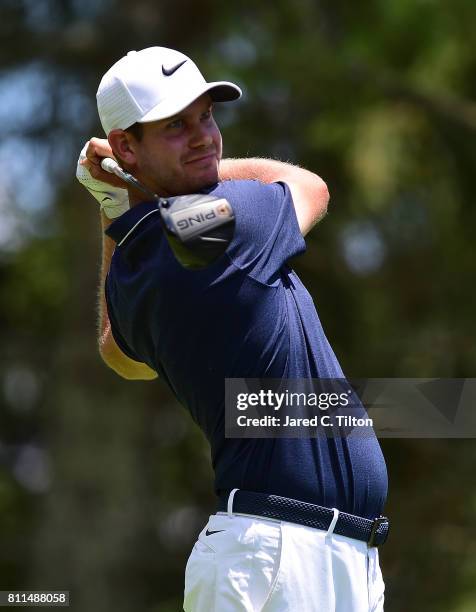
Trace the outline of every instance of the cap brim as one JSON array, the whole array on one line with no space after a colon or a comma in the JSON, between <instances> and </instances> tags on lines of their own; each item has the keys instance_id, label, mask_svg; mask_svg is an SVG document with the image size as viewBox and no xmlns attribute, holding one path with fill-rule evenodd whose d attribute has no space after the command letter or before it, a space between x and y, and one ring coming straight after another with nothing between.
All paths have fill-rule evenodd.
<instances>
[{"instance_id":1,"label":"cap brim","mask_svg":"<svg viewBox=\"0 0 476 612\"><path fill-rule=\"evenodd\" d=\"M241 97L242 93L241 89L236 85L230 82L224 81L205 83L193 91L185 91L183 97L179 98L175 96L172 100L165 100L145 114L138 122L143 123L161 120L171 117L179 113L205 93L209 93L213 101L220 102L232 101Z\"/></svg>"}]
</instances>

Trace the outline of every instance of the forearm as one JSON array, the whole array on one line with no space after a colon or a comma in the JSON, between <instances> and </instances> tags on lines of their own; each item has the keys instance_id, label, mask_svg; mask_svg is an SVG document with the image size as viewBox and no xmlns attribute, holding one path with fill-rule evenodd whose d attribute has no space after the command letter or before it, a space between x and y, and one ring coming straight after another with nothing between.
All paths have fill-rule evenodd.
<instances>
[{"instance_id":1,"label":"forearm","mask_svg":"<svg viewBox=\"0 0 476 612\"><path fill-rule=\"evenodd\" d=\"M326 183L316 174L298 166L276 160L257 158L248 158L246 159L222 159L220 165L220 180L227 180L231 179L238 180L255 179L267 183L281 181L286 183L290 188L301 232L304 236L313 226L325 216L329 200L329 194Z\"/></svg>"},{"instance_id":2,"label":"forearm","mask_svg":"<svg viewBox=\"0 0 476 612\"><path fill-rule=\"evenodd\" d=\"M99 316L98 325L98 342L100 352L107 343L112 337L108 315L104 289L105 283L115 246L114 241L105 234L105 231L113 221L109 219L100 211L102 232L102 252L98 296L98 312Z\"/></svg>"},{"instance_id":3,"label":"forearm","mask_svg":"<svg viewBox=\"0 0 476 612\"><path fill-rule=\"evenodd\" d=\"M102 254L98 302L99 319L98 324L98 346L100 354L105 363L119 375L126 379L133 380L137 379L142 380L151 380L157 378L157 373L145 364L131 359L121 351L114 339L108 315L104 289L106 277L109 270L110 265L115 246L115 242L104 233L112 222L101 211L102 241Z\"/></svg>"},{"instance_id":4,"label":"forearm","mask_svg":"<svg viewBox=\"0 0 476 612\"><path fill-rule=\"evenodd\" d=\"M230 179L239 180L259 180L265 183L269 183L287 179L302 180L319 180L325 182L318 175L298 166L277 160L261 158L227 158L220 161L220 176L221 180L226 180Z\"/></svg>"}]
</instances>

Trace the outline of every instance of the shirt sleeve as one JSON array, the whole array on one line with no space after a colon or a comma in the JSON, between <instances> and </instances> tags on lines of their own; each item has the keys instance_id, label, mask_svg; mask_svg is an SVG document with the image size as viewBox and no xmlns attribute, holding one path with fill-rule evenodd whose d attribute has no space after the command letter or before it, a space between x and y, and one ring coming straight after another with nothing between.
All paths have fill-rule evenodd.
<instances>
[{"instance_id":1,"label":"shirt sleeve","mask_svg":"<svg viewBox=\"0 0 476 612\"><path fill-rule=\"evenodd\" d=\"M289 259L304 252L306 248L304 239L300 231L290 190L287 184L283 182L267 184L256 181L231 181L230 195L224 194L232 204L235 215L235 234L227 252L234 264L260 282L268 284L273 283L279 275L281 269Z\"/></svg>"},{"instance_id":2,"label":"shirt sleeve","mask_svg":"<svg viewBox=\"0 0 476 612\"><path fill-rule=\"evenodd\" d=\"M128 346L126 342L120 333L113 312L111 300L114 300L114 289L110 286L109 279L109 275L107 275L105 285L105 296L109 320L110 322L112 335L117 345L124 354L131 359L138 362L143 362Z\"/></svg>"}]
</instances>

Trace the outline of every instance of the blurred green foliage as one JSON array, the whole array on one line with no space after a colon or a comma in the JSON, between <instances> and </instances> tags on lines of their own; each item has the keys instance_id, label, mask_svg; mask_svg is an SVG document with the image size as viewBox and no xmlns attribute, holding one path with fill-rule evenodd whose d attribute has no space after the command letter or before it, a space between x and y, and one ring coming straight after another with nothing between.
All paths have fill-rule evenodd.
<instances>
[{"instance_id":1,"label":"blurred green foliage","mask_svg":"<svg viewBox=\"0 0 476 612\"><path fill-rule=\"evenodd\" d=\"M161 383L132 383L119 379L101 363L96 350L96 303L100 234L96 210L74 180L77 153L88 136L101 134L93 100L101 74L128 50L158 44L180 48L195 58L208 78L237 80L246 91L241 103L217 110L227 156L273 156L308 167L326 178L331 194L330 214L308 238L308 252L295 266L313 295L326 332L347 374L353 377L473 377L476 363L475 323L474 186L476 115L476 57L473 39L476 5L466 0L447 3L435 0L370 1L363 4L306 0L229 4L214 2L126 0L3 0L1 22L0 117L3 137L0 146L0 320L2 335L0 358L0 589L71 589L73 610L171 612L180 609L184 566L194 538L214 506L208 448L199 432ZM381 551L389 611L469 612L476 611L475 450L474 440L382 440L391 479L387 511L392 521L392 535Z\"/></svg>"}]
</instances>

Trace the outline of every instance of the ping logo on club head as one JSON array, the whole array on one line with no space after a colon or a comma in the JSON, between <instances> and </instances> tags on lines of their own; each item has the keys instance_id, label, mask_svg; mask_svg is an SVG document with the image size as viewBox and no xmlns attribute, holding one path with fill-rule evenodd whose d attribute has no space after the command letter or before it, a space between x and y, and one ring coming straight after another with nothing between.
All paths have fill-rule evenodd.
<instances>
[{"instance_id":1,"label":"ping logo on club head","mask_svg":"<svg viewBox=\"0 0 476 612\"><path fill-rule=\"evenodd\" d=\"M177 220L177 228L182 231L188 229L192 227L213 219L217 216L214 209L210 209L207 213L199 213Z\"/></svg>"}]
</instances>

